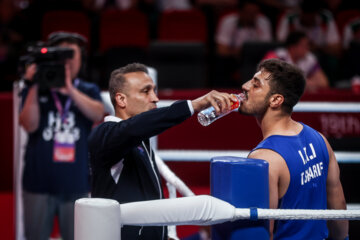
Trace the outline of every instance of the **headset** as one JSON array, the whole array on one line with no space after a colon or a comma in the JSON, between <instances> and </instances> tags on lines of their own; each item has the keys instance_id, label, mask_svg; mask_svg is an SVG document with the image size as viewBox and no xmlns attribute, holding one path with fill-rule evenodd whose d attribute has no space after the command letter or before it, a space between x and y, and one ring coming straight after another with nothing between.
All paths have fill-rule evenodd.
<instances>
[{"instance_id":1,"label":"headset","mask_svg":"<svg viewBox=\"0 0 360 240\"><path fill-rule=\"evenodd\" d=\"M64 42L73 43L79 46L81 51L81 60L82 62L80 70L78 74L79 77L85 77L86 75L87 56L86 51L86 45L88 41L86 37L78 33L74 32L59 31L55 31L55 32L50 33L47 38L46 45L50 47L59 45L60 43Z\"/></svg>"},{"instance_id":2,"label":"headset","mask_svg":"<svg viewBox=\"0 0 360 240\"><path fill-rule=\"evenodd\" d=\"M61 43L62 42L68 42L75 43L81 47L84 47L87 43L88 42L86 37L80 34L73 32L57 31L49 34L47 40L47 45L51 46L55 46Z\"/></svg>"}]
</instances>

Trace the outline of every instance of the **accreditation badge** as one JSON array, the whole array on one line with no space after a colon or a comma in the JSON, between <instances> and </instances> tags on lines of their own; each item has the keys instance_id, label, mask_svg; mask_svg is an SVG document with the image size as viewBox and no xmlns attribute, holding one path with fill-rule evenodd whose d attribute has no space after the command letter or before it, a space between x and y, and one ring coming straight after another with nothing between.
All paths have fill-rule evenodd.
<instances>
[{"instance_id":1,"label":"accreditation badge","mask_svg":"<svg viewBox=\"0 0 360 240\"><path fill-rule=\"evenodd\" d=\"M54 143L53 156L54 162L71 163L75 161L75 143L61 143L55 140L54 139Z\"/></svg>"}]
</instances>

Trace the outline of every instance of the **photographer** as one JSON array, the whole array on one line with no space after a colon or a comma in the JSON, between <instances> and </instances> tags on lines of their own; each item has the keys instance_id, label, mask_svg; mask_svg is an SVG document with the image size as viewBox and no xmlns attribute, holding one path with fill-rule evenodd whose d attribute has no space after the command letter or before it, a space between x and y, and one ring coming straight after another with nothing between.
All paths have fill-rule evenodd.
<instances>
[{"instance_id":1,"label":"photographer","mask_svg":"<svg viewBox=\"0 0 360 240\"><path fill-rule=\"evenodd\" d=\"M27 67L24 75L26 86L22 94L23 100L23 105L20 115L20 123L28 133L28 139L25 155L25 165L23 175L23 192L25 235L27 240L37 240L48 239L52 231L54 217L58 215L61 237L65 240L74 238L74 201L88 195L89 189L88 151L87 139L94 122L100 121L104 114L104 107L101 101L99 88L94 84L85 82L78 78L82 63L83 52L86 39L79 34L64 32L56 32L49 35L47 43L49 47L41 49L41 53L48 57L50 61L40 61L35 57L34 62ZM57 57L63 55L61 50L72 50L72 57L67 56L62 65L52 67L51 62L59 62L58 59L51 60L51 56ZM54 46L58 47L56 51L51 50Z\"/></svg>"}]
</instances>

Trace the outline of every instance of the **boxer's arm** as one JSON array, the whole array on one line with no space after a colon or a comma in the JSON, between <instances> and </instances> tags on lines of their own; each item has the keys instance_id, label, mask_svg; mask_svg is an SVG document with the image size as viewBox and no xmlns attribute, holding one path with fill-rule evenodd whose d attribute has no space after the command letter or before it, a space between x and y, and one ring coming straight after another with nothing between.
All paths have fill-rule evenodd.
<instances>
[{"instance_id":1,"label":"boxer's arm","mask_svg":"<svg viewBox=\"0 0 360 240\"><path fill-rule=\"evenodd\" d=\"M328 149L329 157L329 162L327 182L327 203L328 209L346 209L346 203L341 183L340 178L340 172L337 160L333 151L330 145L324 136L323 137ZM333 221L328 221L327 223L329 231L329 238L334 239L339 239L343 240L348 234L348 220L335 220Z\"/></svg>"},{"instance_id":2,"label":"boxer's arm","mask_svg":"<svg viewBox=\"0 0 360 240\"><path fill-rule=\"evenodd\" d=\"M269 163L269 201L270 199L269 207L273 209L278 209L278 202L281 197L285 194L289 183L284 181L286 174L287 167L285 162L283 158L277 153L271 150L267 149L258 149L252 152L251 152L248 158L257 159L263 159ZM273 239L274 220L271 220L270 223L269 234L270 232L270 239Z\"/></svg>"}]
</instances>

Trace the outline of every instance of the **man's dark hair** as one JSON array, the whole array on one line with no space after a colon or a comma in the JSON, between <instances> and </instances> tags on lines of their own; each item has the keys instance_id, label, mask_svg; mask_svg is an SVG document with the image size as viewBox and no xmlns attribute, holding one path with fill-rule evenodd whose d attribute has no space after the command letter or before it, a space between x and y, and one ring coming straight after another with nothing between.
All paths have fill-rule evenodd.
<instances>
[{"instance_id":1,"label":"man's dark hair","mask_svg":"<svg viewBox=\"0 0 360 240\"><path fill-rule=\"evenodd\" d=\"M258 65L258 71L263 70L270 73L270 77L269 81L270 89L271 94L280 94L284 97L284 101L282 105L282 108L286 113L291 114L294 107L301 97L304 91L306 82L303 73L300 69L293 65L281 60L277 59L269 59L262 62Z\"/></svg>"},{"instance_id":2,"label":"man's dark hair","mask_svg":"<svg viewBox=\"0 0 360 240\"><path fill-rule=\"evenodd\" d=\"M148 70L146 66L144 64L138 63L132 63L117 69L112 72L110 77L109 84L109 92L111 101L115 109L116 104L115 97L116 93L117 93L124 90L124 86L126 81L126 79L124 76L124 74L136 72L143 72L147 74L148 74Z\"/></svg>"},{"instance_id":3,"label":"man's dark hair","mask_svg":"<svg viewBox=\"0 0 360 240\"><path fill-rule=\"evenodd\" d=\"M289 47L298 44L300 40L307 37L307 34L305 32L301 31L294 31L290 32L286 39L285 43L285 47Z\"/></svg>"}]
</instances>

